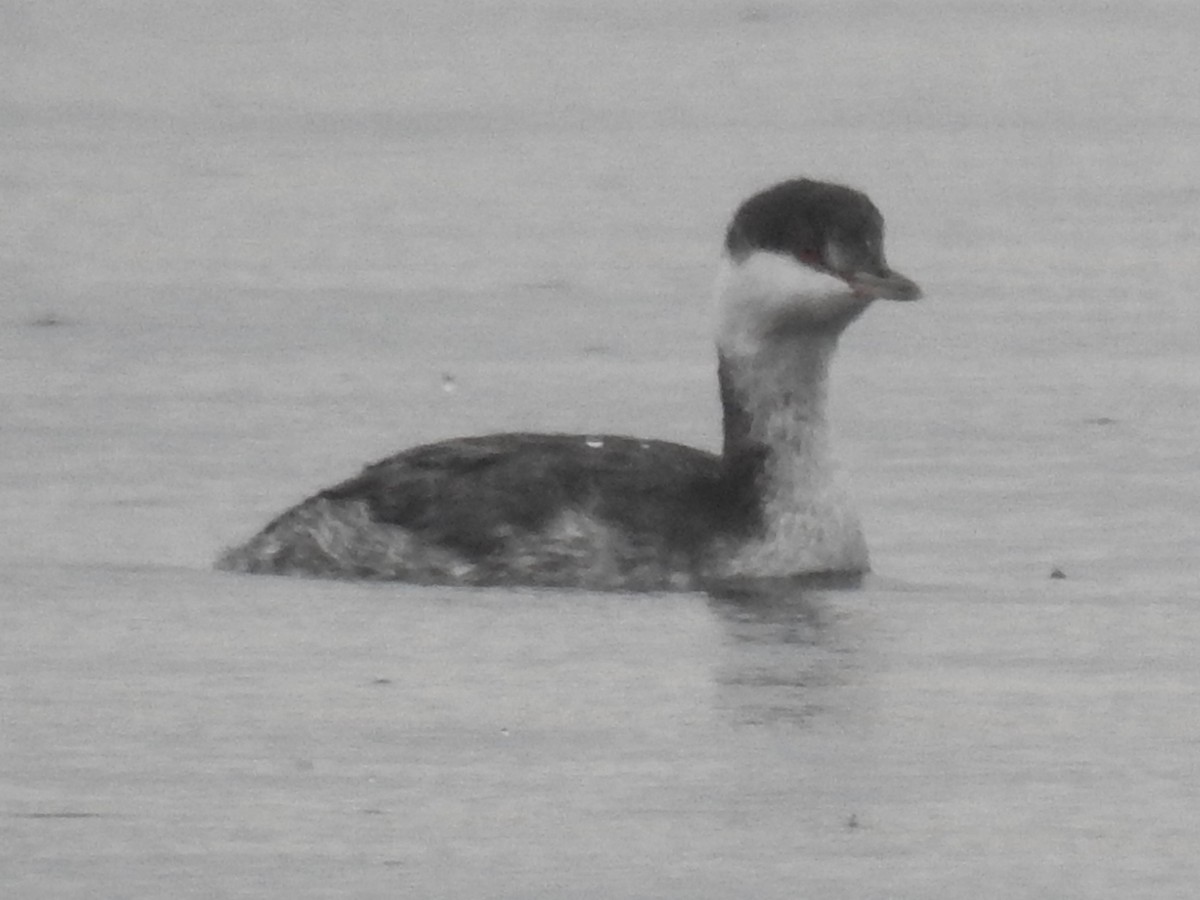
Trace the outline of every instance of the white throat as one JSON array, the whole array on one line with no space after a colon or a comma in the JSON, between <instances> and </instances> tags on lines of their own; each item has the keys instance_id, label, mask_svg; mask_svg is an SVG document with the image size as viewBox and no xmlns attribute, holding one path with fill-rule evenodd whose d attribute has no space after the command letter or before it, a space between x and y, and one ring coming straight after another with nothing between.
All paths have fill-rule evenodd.
<instances>
[{"instance_id":1,"label":"white throat","mask_svg":"<svg viewBox=\"0 0 1200 900\"><path fill-rule=\"evenodd\" d=\"M717 343L722 353L730 358L757 354L773 334L827 331L839 332L864 310L870 301L856 294L841 280L802 264L790 255L765 251L756 251L739 261L723 255L716 281Z\"/></svg>"},{"instance_id":2,"label":"white throat","mask_svg":"<svg viewBox=\"0 0 1200 900\"><path fill-rule=\"evenodd\" d=\"M854 294L841 282L781 254L757 252L738 262L725 258L717 282L717 343L727 384L727 402L737 403L746 432L735 439L763 448L767 453L762 492L765 531L762 540L743 548L733 566L747 574L785 575L800 571L866 570L867 552L855 514L837 486L826 412L829 369L841 331L871 302Z\"/></svg>"}]
</instances>

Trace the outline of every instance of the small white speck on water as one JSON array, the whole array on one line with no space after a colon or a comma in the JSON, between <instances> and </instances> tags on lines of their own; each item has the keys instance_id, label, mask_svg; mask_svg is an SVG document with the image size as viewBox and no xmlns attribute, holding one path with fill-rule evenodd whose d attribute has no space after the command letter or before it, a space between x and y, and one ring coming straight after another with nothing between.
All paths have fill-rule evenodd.
<instances>
[{"instance_id":1,"label":"small white speck on water","mask_svg":"<svg viewBox=\"0 0 1200 900\"><path fill-rule=\"evenodd\" d=\"M456 391L458 387L455 377L449 373L443 373L441 380L441 386L443 391L447 393L452 393Z\"/></svg>"},{"instance_id":2,"label":"small white speck on water","mask_svg":"<svg viewBox=\"0 0 1200 900\"><path fill-rule=\"evenodd\" d=\"M600 438L590 437L584 439L587 446L594 449L598 449L604 447L604 441Z\"/></svg>"}]
</instances>

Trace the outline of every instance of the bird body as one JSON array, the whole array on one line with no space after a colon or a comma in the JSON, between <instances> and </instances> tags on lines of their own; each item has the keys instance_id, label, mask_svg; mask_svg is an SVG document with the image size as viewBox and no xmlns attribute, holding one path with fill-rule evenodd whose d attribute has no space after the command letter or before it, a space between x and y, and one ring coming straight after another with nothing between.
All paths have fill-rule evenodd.
<instances>
[{"instance_id":1,"label":"bird body","mask_svg":"<svg viewBox=\"0 0 1200 900\"><path fill-rule=\"evenodd\" d=\"M864 194L836 185L794 179L757 194L740 206L729 227L716 288L718 377L725 435L721 455L669 442L614 435L502 434L455 439L402 451L285 511L245 544L227 551L217 564L229 570L472 585L493 584L577 587L606 590L689 590L732 579L821 575L859 575L869 569L868 551L857 516L838 483L826 415L829 371L840 334L876 299L916 300L917 285L887 267L882 250L883 219Z\"/></svg>"}]
</instances>

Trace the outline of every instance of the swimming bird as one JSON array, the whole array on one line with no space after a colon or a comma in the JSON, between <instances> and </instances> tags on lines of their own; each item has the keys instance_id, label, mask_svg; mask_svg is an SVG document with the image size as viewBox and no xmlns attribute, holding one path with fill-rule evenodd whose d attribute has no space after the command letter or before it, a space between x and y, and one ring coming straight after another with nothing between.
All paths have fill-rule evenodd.
<instances>
[{"instance_id":1,"label":"swimming bird","mask_svg":"<svg viewBox=\"0 0 1200 900\"><path fill-rule=\"evenodd\" d=\"M406 581L430 584L555 586L607 590L690 590L747 579L801 576L858 576L869 570L869 555L858 517L837 482L826 411L829 368L841 333L876 299L911 301L922 296L917 284L890 268L884 256L884 218L866 195L847 186L795 178L769 187L740 204L727 228L716 288L717 373L723 414L723 447L720 455L661 440L625 436L511 433L461 438L406 449L284 511L245 544L226 551L217 566L232 571Z\"/></svg>"}]
</instances>

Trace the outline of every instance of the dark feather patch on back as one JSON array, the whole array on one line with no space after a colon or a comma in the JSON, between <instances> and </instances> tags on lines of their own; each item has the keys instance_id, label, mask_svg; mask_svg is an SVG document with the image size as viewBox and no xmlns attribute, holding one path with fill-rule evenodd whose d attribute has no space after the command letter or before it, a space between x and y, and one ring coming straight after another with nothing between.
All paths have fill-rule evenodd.
<instances>
[{"instance_id":1,"label":"dark feather patch on back","mask_svg":"<svg viewBox=\"0 0 1200 900\"><path fill-rule=\"evenodd\" d=\"M523 536L543 530L564 511L580 512L618 528L633 542L659 546L672 553L694 554L719 531L726 512L721 482L721 462L716 456L678 444L616 436L506 434L453 440L414 448L369 466L357 476L318 495L329 500L365 500L374 520L404 527L428 542L455 549L477 560L498 554Z\"/></svg>"}]
</instances>

